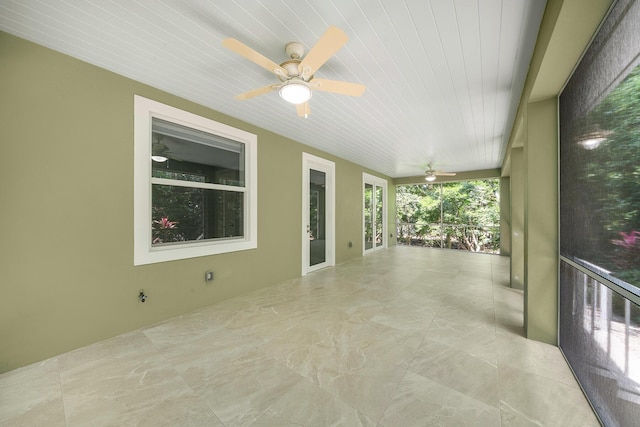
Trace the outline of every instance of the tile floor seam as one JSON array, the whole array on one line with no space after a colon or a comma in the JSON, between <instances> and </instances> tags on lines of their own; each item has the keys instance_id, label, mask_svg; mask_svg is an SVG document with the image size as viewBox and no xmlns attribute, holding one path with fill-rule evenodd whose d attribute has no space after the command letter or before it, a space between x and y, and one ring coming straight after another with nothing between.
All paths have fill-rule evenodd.
<instances>
[{"instance_id":1,"label":"tile floor seam","mask_svg":"<svg viewBox=\"0 0 640 427\"><path fill-rule=\"evenodd\" d=\"M496 366L497 368L495 374L496 383L498 384L498 402L497 402L499 414L499 427L502 427L503 421L503 415L502 404L500 389L499 366L499 355L496 358ZM496 309L496 286L494 272L494 267L491 263L491 272L492 292L494 311L494 331L497 336L498 333L498 323ZM496 355L498 355L498 342L496 337L495 346Z\"/></svg>"},{"instance_id":2,"label":"tile floor seam","mask_svg":"<svg viewBox=\"0 0 640 427\"><path fill-rule=\"evenodd\" d=\"M390 398L385 407L381 412L380 416L378 418L375 422L375 426L380 426L380 424L383 419L386 412L389 408L391 404L393 401L393 397L396 393L407 374L408 370L408 365L405 369L403 374L398 382L394 388L393 392L389 394Z\"/></svg>"},{"instance_id":3,"label":"tile floor seam","mask_svg":"<svg viewBox=\"0 0 640 427\"><path fill-rule=\"evenodd\" d=\"M57 356L55 357L56 365L56 369L58 381L60 392L60 397L62 404L63 412L66 426L69 427L69 422L68 415L67 406L65 402L63 385L62 384L62 379L59 361Z\"/></svg>"},{"instance_id":4,"label":"tile floor seam","mask_svg":"<svg viewBox=\"0 0 640 427\"><path fill-rule=\"evenodd\" d=\"M412 363L415 358L418 351L426 339L427 334L429 329L433 323L435 315L431 320L422 337L419 344L414 351L413 355L406 365L404 372L394 390L390 395L391 396L387 404L376 422L376 427L380 427L381 423L384 418L385 413L386 413L393 401L393 397L396 393L405 378L410 371L410 367Z\"/></svg>"},{"instance_id":5,"label":"tile floor seam","mask_svg":"<svg viewBox=\"0 0 640 427\"><path fill-rule=\"evenodd\" d=\"M420 348L425 341L429 330L433 324L434 320L435 320L435 316L433 316L427 327L426 327L419 344L413 352L413 354L411 358L406 365L404 374L401 379L398 383L394 391L391 395L392 396L394 395L396 390L400 387L400 385L410 370L412 363L415 359L418 352ZM384 414L388 408L392 401L392 397L382 413L378 421L378 424L383 418Z\"/></svg>"},{"instance_id":6,"label":"tile floor seam","mask_svg":"<svg viewBox=\"0 0 640 427\"><path fill-rule=\"evenodd\" d=\"M265 355L281 366L289 370L294 374L300 377L301 380L305 382L310 386L317 389L321 390L351 408L351 409L368 417L368 414L366 414L361 410L352 405L348 402L344 400L341 396L332 390L328 388L324 387L320 384L314 383L311 379L306 376L301 374L294 369L288 366L284 363L272 356L265 352ZM285 397L283 396L264 410L261 415L263 415L277 403ZM259 421L260 416L258 416L252 425Z\"/></svg>"},{"instance_id":7,"label":"tile floor seam","mask_svg":"<svg viewBox=\"0 0 640 427\"><path fill-rule=\"evenodd\" d=\"M142 328L141 331L149 340L154 348L157 354L171 368L182 381L187 388L191 391L192 395L198 399L204 405L210 410L212 415L215 416L218 421L226 427L226 424L223 423L219 416L215 411L197 391L193 387L187 380L180 371L166 356L158 347L156 343L147 335L144 329L148 329L149 327L145 328ZM157 326L154 325L150 327Z\"/></svg>"}]
</instances>

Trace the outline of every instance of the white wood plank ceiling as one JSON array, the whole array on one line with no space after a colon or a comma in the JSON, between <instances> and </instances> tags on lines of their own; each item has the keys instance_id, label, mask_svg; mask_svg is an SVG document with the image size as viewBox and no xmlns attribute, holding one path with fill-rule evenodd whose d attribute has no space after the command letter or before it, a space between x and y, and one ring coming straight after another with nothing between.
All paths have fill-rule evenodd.
<instances>
[{"instance_id":1,"label":"white wood plank ceiling","mask_svg":"<svg viewBox=\"0 0 640 427\"><path fill-rule=\"evenodd\" d=\"M500 167L520 97L546 2L540 0L179 0L0 0L0 29L179 96L394 177L419 176L428 163L441 170L460 172ZM295 108L274 92L241 102L233 96L278 81L273 74L221 46L223 38L234 37L278 64L286 59L284 44L297 40L309 50L330 25L345 30L350 40L314 76L363 84L368 88L360 98L316 91L310 102L311 114L307 119L297 117Z\"/></svg>"}]
</instances>

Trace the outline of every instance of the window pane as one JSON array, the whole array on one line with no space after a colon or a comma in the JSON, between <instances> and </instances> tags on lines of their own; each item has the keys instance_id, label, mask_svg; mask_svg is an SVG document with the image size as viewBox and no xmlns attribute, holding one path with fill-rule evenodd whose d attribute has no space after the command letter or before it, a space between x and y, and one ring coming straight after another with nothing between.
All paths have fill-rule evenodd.
<instances>
[{"instance_id":1,"label":"window pane","mask_svg":"<svg viewBox=\"0 0 640 427\"><path fill-rule=\"evenodd\" d=\"M153 118L152 147L152 177L237 186L244 186L244 144L201 131Z\"/></svg>"},{"instance_id":2,"label":"window pane","mask_svg":"<svg viewBox=\"0 0 640 427\"><path fill-rule=\"evenodd\" d=\"M161 185L153 185L152 192L153 205L152 210L152 245L158 245L201 240L239 237L243 237L243 228L244 194L235 192Z\"/></svg>"}]
</instances>

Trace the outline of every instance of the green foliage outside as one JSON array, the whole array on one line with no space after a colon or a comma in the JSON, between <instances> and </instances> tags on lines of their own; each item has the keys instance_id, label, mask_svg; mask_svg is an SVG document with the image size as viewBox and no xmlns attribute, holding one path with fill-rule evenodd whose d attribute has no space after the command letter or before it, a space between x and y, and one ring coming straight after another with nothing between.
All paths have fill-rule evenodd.
<instances>
[{"instance_id":1,"label":"green foliage outside","mask_svg":"<svg viewBox=\"0 0 640 427\"><path fill-rule=\"evenodd\" d=\"M499 179L459 182L398 186L396 192L396 202L398 229L398 242L402 244L459 249L477 252L499 253L499 221L500 217L499 206Z\"/></svg>"},{"instance_id":2,"label":"green foliage outside","mask_svg":"<svg viewBox=\"0 0 640 427\"><path fill-rule=\"evenodd\" d=\"M152 210L152 224L153 228L152 239L154 245L165 243L198 240L204 232L203 217L204 213L203 206L204 190L196 188L190 188L159 185L153 185L152 192L153 205Z\"/></svg>"}]
</instances>

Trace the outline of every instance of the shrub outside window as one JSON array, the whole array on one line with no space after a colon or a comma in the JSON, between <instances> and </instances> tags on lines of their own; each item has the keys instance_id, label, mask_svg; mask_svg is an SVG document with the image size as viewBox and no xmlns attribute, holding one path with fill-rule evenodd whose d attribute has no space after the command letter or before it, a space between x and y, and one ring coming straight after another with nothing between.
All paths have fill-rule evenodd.
<instances>
[{"instance_id":1,"label":"shrub outside window","mask_svg":"<svg viewBox=\"0 0 640 427\"><path fill-rule=\"evenodd\" d=\"M135 232L134 265L138 265L257 248L256 135L141 97L136 95L134 102L135 110Z\"/></svg>"}]
</instances>

